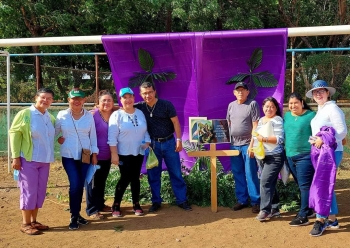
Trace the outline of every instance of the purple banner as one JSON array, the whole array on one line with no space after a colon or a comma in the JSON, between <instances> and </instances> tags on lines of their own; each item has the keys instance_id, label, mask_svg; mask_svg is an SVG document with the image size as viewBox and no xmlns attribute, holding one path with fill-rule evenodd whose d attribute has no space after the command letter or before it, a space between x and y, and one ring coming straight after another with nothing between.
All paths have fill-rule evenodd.
<instances>
[{"instance_id":1,"label":"purple banner","mask_svg":"<svg viewBox=\"0 0 350 248\"><path fill-rule=\"evenodd\" d=\"M255 99L260 105L267 96L273 96L280 102L282 107L283 101L286 59L287 29L266 29L262 30L248 30L213 32L175 33L124 35L110 35L102 36L102 41L109 60L115 85L117 91L122 87L126 87L130 78L137 72L143 72L137 59L139 47L149 52L154 60L155 64L153 72L173 72L177 74L176 79L166 82L156 84L156 89L159 97L171 101L175 106L181 125L184 140L188 139L188 117L202 116L211 119L225 119L228 104L236 99L233 94L234 84L229 85L225 84L230 78L240 73L249 73L249 68L246 62L256 48L261 48L263 52L262 63L254 72L270 71L278 81L277 87L269 88L258 88L258 94ZM188 158L184 150L180 155L185 161L185 165L191 166L194 158ZM226 170L231 169L227 158L219 158ZM218 145L218 149L228 149L229 145ZM143 99L136 93L136 102ZM140 89L132 89L138 93Z\"/></svg>"}]
</instances>

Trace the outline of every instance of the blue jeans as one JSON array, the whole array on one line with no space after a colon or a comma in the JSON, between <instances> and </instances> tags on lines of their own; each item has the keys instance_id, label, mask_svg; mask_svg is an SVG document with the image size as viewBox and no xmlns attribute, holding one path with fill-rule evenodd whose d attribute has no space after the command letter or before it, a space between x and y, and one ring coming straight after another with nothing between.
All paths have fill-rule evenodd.
<instances>
[{"instance_id":1,"label":"blue jeans","mask_svg":"<svg viewBox=\"0 0 350 248\"><path fill-rule=\"evenodd\" d=\"M259 180L257 175L258 169L255 158L250 158L247 153L248 145L238 146L231 146L231 150L237 150L241 153L237 156L230 157L231 163L231 169L234 177L235 185L235 191L238 202L242 204L248 204L248 197L250 197L251 203L253 205L260 204Z\"/></svg>"},{"instance_id":2,"label":"blue jeans","mask_svg":"<svg viewBox=\"0 0 350 248\"><path fill-rule=\"evenodd\" d=\"M338 214L338 207L336 199L336 196L334 191L333 189L332 198L332 199L330 211L330 215L334 215ZM340 165L343 155L343 151L335 151L335 159L336 167L338 168ZM326 218L329 216L324 216L317 214L316 213L316 217L319 218Z\"/></svg>"},{"instance_id":3,"label":"blue jeans","mask_svg":"<svg viewBox=\"0 0 350 248\"><path fill-rule=\"evenodd\" d=\"M302 217L307 217L308 213L312 211L309 207L309 198L310 186L311 186L314 174L314 168L311 161L310 153L303 153L291 157L287 157L289 167L292 175L299 188L301 201L299 214L298 215Z\"/></svg>"},{"instance_id":4,"label":"blue jeans","mask_svg":"<svg viewBox=\"0 0 350 248\"><path fill-rule=\"evenodd\" d=\"M161 187L162 160L164 159L170 178L170 182L172 187L173 192L176 198L176 203L179 204L183 203L187 201L187 189L186 185L182 176L180 158L178 152L175 152L176 145L175 138L162 142L160 142L153 140L151 145L158 159L159 165L156 167L147 170L149 184L150 184L152 196L151 203L161 203L162 199L160 195Z\"/></svg>"},{"instance_id":5,"label":"blue jeans","mask_svg":"<svg viewBox=\"0 0 350 248\"><path fill-rule=\"evenodd\" d=\"M278 192L276 187L279 174L283 166L285 158L284 152L272 155L266 155L264 159L258 161L262 164L262 171L260 181L260 195L261 197L260 210L267 213L271 213L271 208L278 209L279 205L279 199Z\"/></svg>"},{"instance_id":6,"label":"blue jeans","mask_svg":"<svg viewBox=\"0 0 350 248\"><path fill-rule=\"evenodd\" d=\"M80 160L75 160L71 158L62 157L62 163L65 170L68 176L69 182L70 183L69 188L69 198L70 212L72 216L79 216L81 208L81 204L83 195L83 191L87 172L90 165L88 164L83 163L82 164Z\"/></svg>"},{"instance_id":7,"label":"blue jeans","mask_svg":"<svg viewBox=\"0 0 350 248\"><path fill-rule=\"evenodd\" d=\"M103 210L105 201L104 197L105 191L106 181L110 170L111 164L111 160L99 160L98 163L99 164L101 168L97 170L96 171L94 176L92 180L89 184L85 183L86 193L86 212L88 216L89 216Z\"/></svg>"}]
</instances>

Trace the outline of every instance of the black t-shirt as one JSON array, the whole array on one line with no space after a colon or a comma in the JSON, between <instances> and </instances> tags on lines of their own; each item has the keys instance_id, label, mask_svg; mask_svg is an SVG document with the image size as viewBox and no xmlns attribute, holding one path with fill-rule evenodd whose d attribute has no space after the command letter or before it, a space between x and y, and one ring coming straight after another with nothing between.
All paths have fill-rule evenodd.
<instances>
[{"instance_id":1,"label":"black t-shirt","mask_svg":"<svg viewBox=\"0 0 350 248\"><path fill-rule=\"evenodd\" d=\"M152 108L148 106L144 101L136 103L135 107L141 110L144 114L146 118L148 131L152 139L153 138L164 138L169 136L174 133L174 126L170 118L176 117L177 115L174 105L170 101L159 99L156 103ZM152 117L150 116L152 112Z\"/></svg>"}]
</instances>

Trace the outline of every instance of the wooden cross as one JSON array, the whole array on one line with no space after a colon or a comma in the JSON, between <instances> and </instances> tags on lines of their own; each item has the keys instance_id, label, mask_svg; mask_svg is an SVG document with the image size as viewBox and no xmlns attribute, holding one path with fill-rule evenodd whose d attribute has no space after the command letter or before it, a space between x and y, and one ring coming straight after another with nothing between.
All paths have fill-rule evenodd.
<instances>
[{"instance_id":1,"label":"wooden cross","mask_svg":"<svg viewBox=\"0 0 350 248\"><path fill-rule=\"evenodd\" d=\"M216 150L216 144L211 142L210 146L210 150L206 151L198 151L188 152L188 156L193 157L200 157L204 156L206 157L210 157L211 167L211 208L212 212L217 212L217 179L216 174L217 170L216 157L219 156L235 156L239 155L239 151L237 150Z\"/></svg>"}]
</instances>

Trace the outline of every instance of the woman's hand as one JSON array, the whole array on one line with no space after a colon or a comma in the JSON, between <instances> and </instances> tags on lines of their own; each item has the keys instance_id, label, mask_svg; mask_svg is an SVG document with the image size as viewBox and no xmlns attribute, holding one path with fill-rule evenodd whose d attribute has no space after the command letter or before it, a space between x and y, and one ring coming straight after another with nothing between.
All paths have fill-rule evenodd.
<instances>
[{"instance_id":1,"label":"woman's hand","mask_svg":"<svg viewBox=\"0 0 350 248\"><path fill-rule=\"evenodd\" d=\"M65 139L63 136L60 136L57 140L57 142L61 145L64 143Z\"/></svg>"},{"instance_id":2,"label":"woman's hand","mask_svg":"<svg viewBox=\"0 0 350 248\"><path fill-rule=\"evenodd\" d=\"M97 165L98 161L97 158L97 154L96 153L92 153L92 162L91 160L92 165Z\"/></svg>"},{"instance_id":3,"label":"woman's hand","mask_svg":"<svg viewBox=\"0 0 350 248\"><path fill-rule=\"evenodd\" d=\"M318 137L318 136L314 139L315 140L310 143L318 148L322 148L321 147L323 144L323 139L322 141L321 137Z\"/></svg>"},{"instance_id":4,"label":"woman's hand","mask_svg":"<svg viewBox=\"0 0 350 248\"><path fill-rule=\"evenodd\" d=\"M21 164L20 157L16 158L14 158L12 162L12 168L16 170L21 170Z\"/></svg>"},{"instance_id":5,"label":"woman's hand","mask_svg":"<svg viewBox=\"0 0 350 248\"><path fill-rule=\"evenodd\" d=\"M111 156L111 160L112 164L117 165L119 165L119 155L116 153L112 153Z\"/></svg>"}]
</instances>

